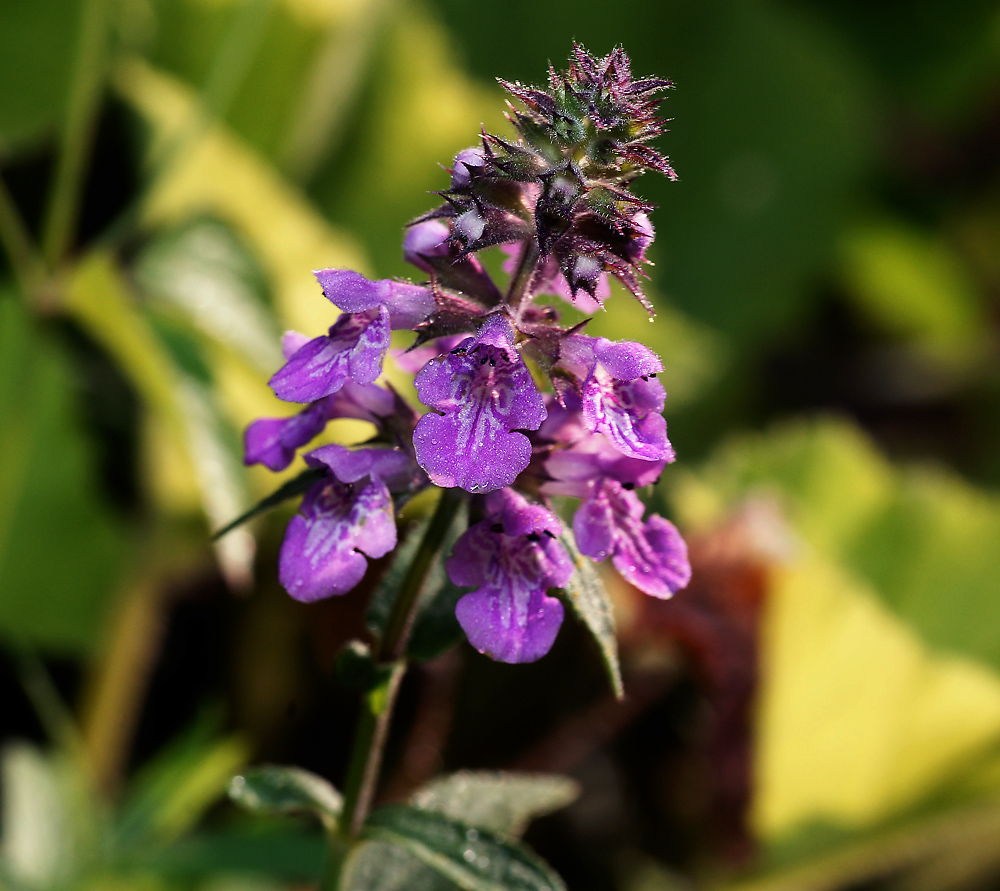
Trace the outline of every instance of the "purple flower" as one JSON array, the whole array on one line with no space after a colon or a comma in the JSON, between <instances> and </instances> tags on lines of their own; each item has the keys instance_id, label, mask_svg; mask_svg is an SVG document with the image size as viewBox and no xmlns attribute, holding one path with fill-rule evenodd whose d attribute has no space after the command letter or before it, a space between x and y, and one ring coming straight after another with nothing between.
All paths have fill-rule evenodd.
<instances>
[{"instance_id":1,"label":"purple flower","mask_svg":"<svg viewBox=\"0 0 1000 891\"><path fill-rule=\"evenodd\" d=\"M325 426L328 418L325 404L321 401L310 404L306 409L288 418L262 418L251 423L244 434L244 463L248 466L259 462L275 472L283 471L294 459L297 449L311 441Z\"/></svg>"},{"instance_id":2,"label":"purple flower","mask_svg":"<svg viewBox=\"0 0 1000 891\"><path fill-rule=\"evenodd\" d=\"M542 491L547 494L585 498L600 480L609 478L632 488L640 488L655 483L661 474L666 462L642 460L623 455L611 446L603 436L584 432L584 437L567 448L553 448L544 462L545 475L549 478L542 485Z\"/></svg>"},{"instance_id":3,"label":"purple flower","mask_svg":"<svg viewBox=\"0 0 1000 891\"><path fill-rule=\"evenodd\" d=\"M366 557L378 558L392 550L398 541L390 485L404 481L412 475L412 460L402 452L385 449L361 449L353 452L342 446L333 445L320 448L305 457L311 466L327 468L331 473L306 493L299 512L288 524L279 559L279 580L293 598L307 602L345 593L361 582L367 567Z\"/></svg>"},{"instance_id":4,"label":"purple flower","mask_svg":"<svg viewBox=\"0 0 1000 891\"><path fill-rule=\"evenodd\" d=\"M668 598L688 584L691 574L686 545L678 530L670 522L655 514L643 522L644 506L635 494L616 480L605 478L592 488L576 512L573 522L574 535L581 552L599 561L611 556L613 565L626 580L647 594L661 598Z\"/></svg>"},{"instance_id":5,"label":"purple flower","mask_svg":"<svg viewBox=\"0 0 1000 891\"><path fill-rule=\"evenodd\" d=\"M486 160L485 152L480 147L471 147L461 151L455 156L452 172L451 189L463 189L469 186L472 177L471 170L484 167Z\"/></svg>"},{"instance_id":6,"label":"purple flower","mask_svg":"<svg viewBox=\"0 0 1000 891\"><path fill-rule=\"evenodd\" d=\"M471 644L478 650L499 661L511 663L532 662L547 654L565 617L561 601L546 595L548 588L565 586L572 573L572 562L555 537L562 531L557 518L542 507L530 504L521 496L506 488L486 496L486 519L471 527L459 538L446 565L448 575L456 585L476 587L474 591L462 597L456 608L456 615Z\"/></svg>"},{"instance_id":7,"label":"purple flower","mask_svg":"<svg viewBox=\"0 0 1000 891\"><path fill-rule=\"evenodd\" d=\"M269 381L276 395L285 401L302 403L315 401L336 392L350 379L362 384L373 382L381 373L383 360L390 343L389 312L384 306L377 306L355 313L345 313L331 327L328 334L309 341L294 353L286 363Z\"/></svg>"},{"instance_id":8,"label":"purple flower","mask_svg":"<svg viewBox=\"0 0 1000 891\"><path fill-rule=\"evenodd\" d=\"M244 462L247 466L259 463L276 472L285 469L292 461L298 448L308 443L323 430L328 420L339 418L351 418L378 424L396 410L393 394L375 384L357 384L349 380L336 393L312 403L300 412L287 418L262 418L251 423L244 434Z\"/></svg>"},{"instance_id":9,"label":"purple flower","mask_svg":"<svg viewBox=\"0 0 1000 891\"><path fill-rule=\"evenodd\" d=\"M663 368L660 359L644 345L626 341L618 342L581 335L573 335L565 339L559 364L582 379L581 391L583 420L589 430L601 432L622 454L639 459L674 461L674 452L667 438L666 423L662 415L666 394L656 375Z\"/></svg>"},{"instance_id":10,"label":"purple flower","mask_svg":"<svg viewBox=\"0 0 1000 891\"><path fill-rule=\"evenodd\" d=\"M514 329L505 315L488 315L477 336L467 338L451 352L429 362L414 379L421 402L443 414L427 413L417 422L413 440L418 462L435 484L444 487L459 486L471 492L484 492L509 486L530 461L532 447L527 437L515 431L521 429L536 430L547 416L541 395L514 344Z\"/></svg>"},{"instance_id":11,"label":"purple flower","mask_svg":"<svg viewBox=\"0 0 1000 891\"><path fill-rule=\"evenodd\" d=\"M427 273L433 272L433 267L427 259L439 259L447 257L451 251L449 246L451 231L448 226L438 220L425 220L411 226L407 231L403 245L404 260Z\"/></svg>"},{"instance_id":12,"label":"purple flower","mask_svg":"<svg viewBox=\"0 0 1000 891\"><path fill-rule=\"evenodd\" d=\"M385 280L372 281L352 270L344 269L315 270L314 275L320 284L326 297L345 313L359 313L382 306L388 311L391 330L413 329L435 310L434 296L426 288L404 282Z\"/></svg>"}]
</instances>

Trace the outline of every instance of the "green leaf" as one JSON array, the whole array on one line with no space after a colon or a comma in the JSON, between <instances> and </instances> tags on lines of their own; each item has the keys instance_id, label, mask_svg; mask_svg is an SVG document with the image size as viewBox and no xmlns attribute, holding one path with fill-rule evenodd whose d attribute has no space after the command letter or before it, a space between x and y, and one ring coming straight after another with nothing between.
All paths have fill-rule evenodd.
<instances>
[{"instance_id":1,"label":"green leaf","mask_svg":"<svg viewBox=\"0 0 1000 891\"><path fill-rule=\"evenodd\" d=\"M311 813L319 817L329 829L335 828L343 803L342 795L326 780L302 768L270 765L250 769L232 779L228 791L230 797L238 804L252 812L275 815L280 814Z\"/></svg>"},{"instance_id":2,"label":"green leaf","mask_svg":"<svg viewBox=\"0 0 1000 891\"><path fill-rule=\"evenodd\" d=\"M519 837L532 819L554 812L572 803L580 793L579 784L573 779L556 775L498 772L479 772L463 771L431 781L415 793L410 802L417 808L437 813L502 835Z\"/></svg>"},{"instance_id":3,"label":"green leaf","mask_svg":"<svg viewBox=\"0 0 1000 891\"><path fill-rule=\"evenodd\" d=\"M978 291L973 275L959 255L944 242L898 221L884 221L858 227L842 237L840 247L843 276L850 294L860 309L888 332L905 337L938 359L960 367L982 357L987 344L985 303Z\"/></svg>"},{"instance_id":4,"label":"green leaf","mask_svg":"<svg viewBox=\"0 0 1000 891\"><path fill-rule=\"evenodd\" d=\"M682 476L674 494L689 527L699 532L738 520L773 568L762 627L761 684L756 696L755 791L751 820L758 838L770 846L772 855L798 857L806 844L814 850L841 843L845 832L860 833L918 812L931 813L945 803L996 794L1000 777L983 766L1000 748L1000 647L995 630L1000 619L1000 500L937 468L894 468L858 429L844 421L822 420L781 425L763 434L734 438L699 472ZM748 509L755 505L771 505L766 511Z\"/></svg>"},{"instance_id":5,"label":"green leaf","mask_svg":"<svg viewBox=\"0 0 1000 891\"><path fill-rule=\"evenodd\" d=\"M133 269L137 284L153 306L180 319L192 330L234 351L244 360L262 373L270 374L281 362L278 333L269 313L269 294L265 276L245 244L226 223L214 218L201 218L167 230L154 238L138 255Z\"/></svg>"},{"instance_id":6,"label":"green leaf","mask_svg":"<svg viewBox=\"0 0 1000 891\"><path fill-rule=\"evenodd\" d=\"M65 307L75 320L114 358L140 394L174 454L183 466L182 477L195 480L198 501L210 526L217 526L241 511L246 503L245 478L236 450L238 444L234 432L222 416L212 391L178 366L170 350L134 299L112 257L103 253L92 253L75 271L68 288ZM251 576L254 547L248 532L216 544L216 552L222 572L234 586L248 586Z\"/></svg>"},{"instance_id":7,"label":"green leaf","mask_svg":"<svg viewBox=\"0 0 1000 891\"><path fill-rule=\"evenodd\" d=\"M614 619L610 599L592 560L580 553L572 534L565 533L560 536L560 540L572 559L575 567L571 578L562 591L562 598L583 623L596 642L614 694L619 700L625 696L621 677Z\"/></svg>"},{"instance_id":8,"label":"green leaf","mask_svg":"<svg viewBox=\"0 0 1000 891\"><path fill-rule=\"evenodd\" d=\"M224 794L228 782L247 760L248 752L245 743L237 737L218 738L214 721L202 719L198 721L145 765L130 786L128 795L119 812L116 834L120 844L142 847L152 841L174 841L193 827L215 801Z\"/></svg>"},{"instance_id":9,"label":"green leaf","mask_svg":"<svg viewBox=\"0 0 1000 891\"><path fill-rule=\"evenodd\" d=\"M386 842L370 841L355 845L344 864L339 887L343 891L452 891L459 886L406 850Z\"/></svg>"},{"instance_id":10,"label":"green leaf","mask_svg":"<svg viewBox=\"0 0 1000 891\"><path fill-rule=\"evenodd\" d=\"M2 803L4 818L2 873L20 886L36 888L51 887L64 883L73 873L79 840L75 836L73 814L65 774L54 759L45 755L33 745L25 742L14 742L6 745L0 753L0 774L3 780Z\"/></svg>"},{"instance_id":11,"label":"green leaf","mask_svg":"<svg viewBox=\"0 0 1000 891\"><path fill-rule=\"evenodd\" d=\"M125 526L105 505L96 488L93 456L74 399L74 371L57 343L28 318L21 306L7 294L0 295L0 468L0 635L38 646L73 651L85 651L97 641L107 609L118 588L126 552Z\"/></svg>"},{"instance_id":12,"label":"green leaf","mask_svg":"<svg viewBox=\"0 0 1000 891\"><path fill-rule=\"evenodd\" d=\"M564 884L546 863L522 844L429 811L392 805L372 813L363 830L363 837L393 844L405 850L467 891L562 891Z\"/></svg>"},{"instance_id":13,"label":"green leaf","mask_svg":"<svg viewBox=\"0 0 1000 891\"><path fill-rule=\"evenodd\" d=\"M279 505L285 501L304 493L316 482L323 477L325 472L319 468L308 468L292 479L282 485L270 495L260 501L240 516L230 522L213 534L213 540L217 540L231 531L254 517Z\"/></svg>"},{"instance_id":14,"label":"green leaf","mask_svg":"<svg viewBox=\"0 0 1000 891\"><path fill-rule=\"evenodd\" d=\"M681 471L676 475L675 499L687 527L703 530L717 523L748 498L767 498L777 502L793 529L813 547L863 578L900 617L914 624L928 644L977 658L1000 670L1000 637L992 631L1000 624L1000 501L995 494L982 492L940 467L895 468L859 429L843 421L820 419L777 426L763 435L733 437L699 472Z\"/></svg>"},{"instance_id":15,"label":"green leaf","mask_svg":"<svg viewBox=\"0 0 1000 891\"><path fill-rule=\"evenodd\" d=\"M3 4L3 26L0 30L0 148L13 143L30 141L57 124L63 112L73 59L82 5L74 0L34 0L30 3L8 2Z\"/></svg>"}]
</instances>

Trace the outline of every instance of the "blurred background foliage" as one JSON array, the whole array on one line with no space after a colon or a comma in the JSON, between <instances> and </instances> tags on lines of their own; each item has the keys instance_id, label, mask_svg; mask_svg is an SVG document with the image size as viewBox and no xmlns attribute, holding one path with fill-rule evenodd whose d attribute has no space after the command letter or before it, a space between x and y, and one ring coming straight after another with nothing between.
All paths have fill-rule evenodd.
<instances>
[{"instance_id":1,"label":"blurred background foliage","mask_svg":"<svg viewBox=\"0 0 1000 891\"><path fill-rule=\"evenodd\" d=\"M495 666L462 645L407 679L383 794L400 799L444 768L512 768L569 773L583 784L578 802L532 827L527 838L577 888L664 891L689 887L925 891L997 887L1000 868L1000 7L989 1L703 0L474 4L444 0L0 0L0 491L1 885L6 888L271 889L308 886L321 869L323 839L312 824L250 821L219 801L226 779L248 761L294 761L340 782L355 703L332 677L338 646L362 632L365 594L307 607L289 601L274 577L283 512L211 545L208 534L276 486L273 475L240 465L240 431L255 416L284 413L266 386L284 329L316 331L333 321L309 270L346 265L374 276L407 275L398 247L404 223L430 206L451 157L485 129L503 132L502 97L493 77L540 81L548 59L560 66L574 38L598 53L623 43L639 71L675 80L665 111L675 122L664 141L681 181L643 179L638 191L658 205L651 286L659 314L653 325L620 293L591 328L610 337L645 339L664 357L671 435L681 459L649 496L690 538L695 582L671 603L650 602L613 579L628 700L615 704L584 634L568 626L550 657L531 667ZM363 424L336 421L329 435L346 443L366 437Z\"/></svg>"}]
</instances>

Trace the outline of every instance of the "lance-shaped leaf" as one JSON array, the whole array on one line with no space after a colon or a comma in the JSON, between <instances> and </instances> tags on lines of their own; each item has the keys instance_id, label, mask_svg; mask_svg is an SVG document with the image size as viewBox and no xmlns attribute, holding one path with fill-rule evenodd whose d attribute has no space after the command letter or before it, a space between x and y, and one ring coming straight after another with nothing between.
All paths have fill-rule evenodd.
<instances>
[{"instance_id":1,"label":"lance-shaped leaf","mask_svg":"<svg viewBox=\"0 0 1000 891\"><path fill-rule=\"evenodd\" d=\"M479 828L508 836L519 837L534 818L554 812L572 803L580 795L579 783L567 777L547 774L463 771L434 780L417 791L411 799L413 805L420 809L435 812L451 819L462 820Z\"/></svg>"},{"instance_id":2,"label":"lance-shaped leaf","mask_svg":"<svg viewBox=\"0 0 1000 891\"><path fill-rule=\"evenodd\" d=\"M372 813L363 830L363 838L395 844L467 891L562 891L565 887L558 875L540 858L521 843L429 811L401 806L389 806Z\"/></svg>"},{"instance_id":3,"label":"lance-shaped leaf","mask_svg":"<svg viewBox=\"0 0 1000 891\"><path fill-rule=\"evenodd\" d=\"M297 767L270 765L250 769L232 779L229 786L229 797L249 811L273 815L280 814L310 813L319 817L327 828L334 828L340 815L343 803L342 796L328 781L310 772Z\"/></svg>"},{"instance_id":4,"label":"lance-shaped leaf","mask_svg":"<svg viewBox=\"0 0 1000 891\"><path fill-rule=\"evenodd\" d=\"M616 698L623 699L624 693L619 662L614 620L610 598L592 561L580 552L572 535L567 533L560 536L560 540L574 563L574 573L562 590L561 596L583 623L597 643L609 680Z\"/></svg>"},{"instance_id":5,"label":"lance-shaped leaf","mask_svg":"<svg viewBox=\"0 0 1000 891\"><path fill-rule=\"evenodd\" d=\"M281 364L278 331L270 316L266 279L255 258L234 230L220 220L205 217L171 228L156 236L141 250L134 263L134 277L145 298L158 310L168 314L190 330L233 351L258 372L269 374Z\"/></svg>"},{"instance_id":6,"label":"lance-shaped leaf","mask_svg":"<svg viewBox=\"0 0 1000 891\"><path fill-rule=\"evenodd\" d=\"M229 532L258 515L279 505L285 501L304 493L316 482L325 475L326 470L318 468L308 468L292 479L282 485L270 495L261 500L247 511L230 522L213 534L213 540L217 540Z\"/></svg>"},{"instance_id":7,"label":"lance-shaped leaf","mask_svg":"<svg viewBox=\"0 0 1000 891\"><path fill-rule=\"evenodd\" d=\"M355 845L348 855L341 872L338 887L339 891L454 891L458 886L439 872L424 863L405 850L392 844L378 841L367 841Z\"/></svg>"}]
</instances>

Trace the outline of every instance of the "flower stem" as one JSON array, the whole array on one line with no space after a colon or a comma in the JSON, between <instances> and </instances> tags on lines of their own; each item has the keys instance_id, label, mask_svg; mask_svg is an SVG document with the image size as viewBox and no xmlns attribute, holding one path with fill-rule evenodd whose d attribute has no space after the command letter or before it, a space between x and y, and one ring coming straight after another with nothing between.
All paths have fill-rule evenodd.
<instances>
[{"instance_id":1,"label":"flower stem","mask_svg":"<svg viewBox=\"0 0 1000 891\"><path fill-rule=\"evenodd\" d=\"M340 824L341 833L351 838L358 837L374 797L399 687L408 666L405 656L406 646L415 620L421 592L429 570L438 556L464 494L459 489L442 489L438 504L395 599L385 632L376 651L376 663L389 671L382 684L365 696L353 744L345 790L345 798Z\"/></svg>"},{"instance_id":2,"label":"flower stem","mask_svg":"<svg viewBox=\"0 0 1000 891\"><path fill-rule=\"evenodd\" d=\"M528 288L539 258L539 249L537 238L533 236L526 240L514 275L511 280L506 299L507 305L517 311L525 296L529 296Z\"/></svg>"}]
</instances>

